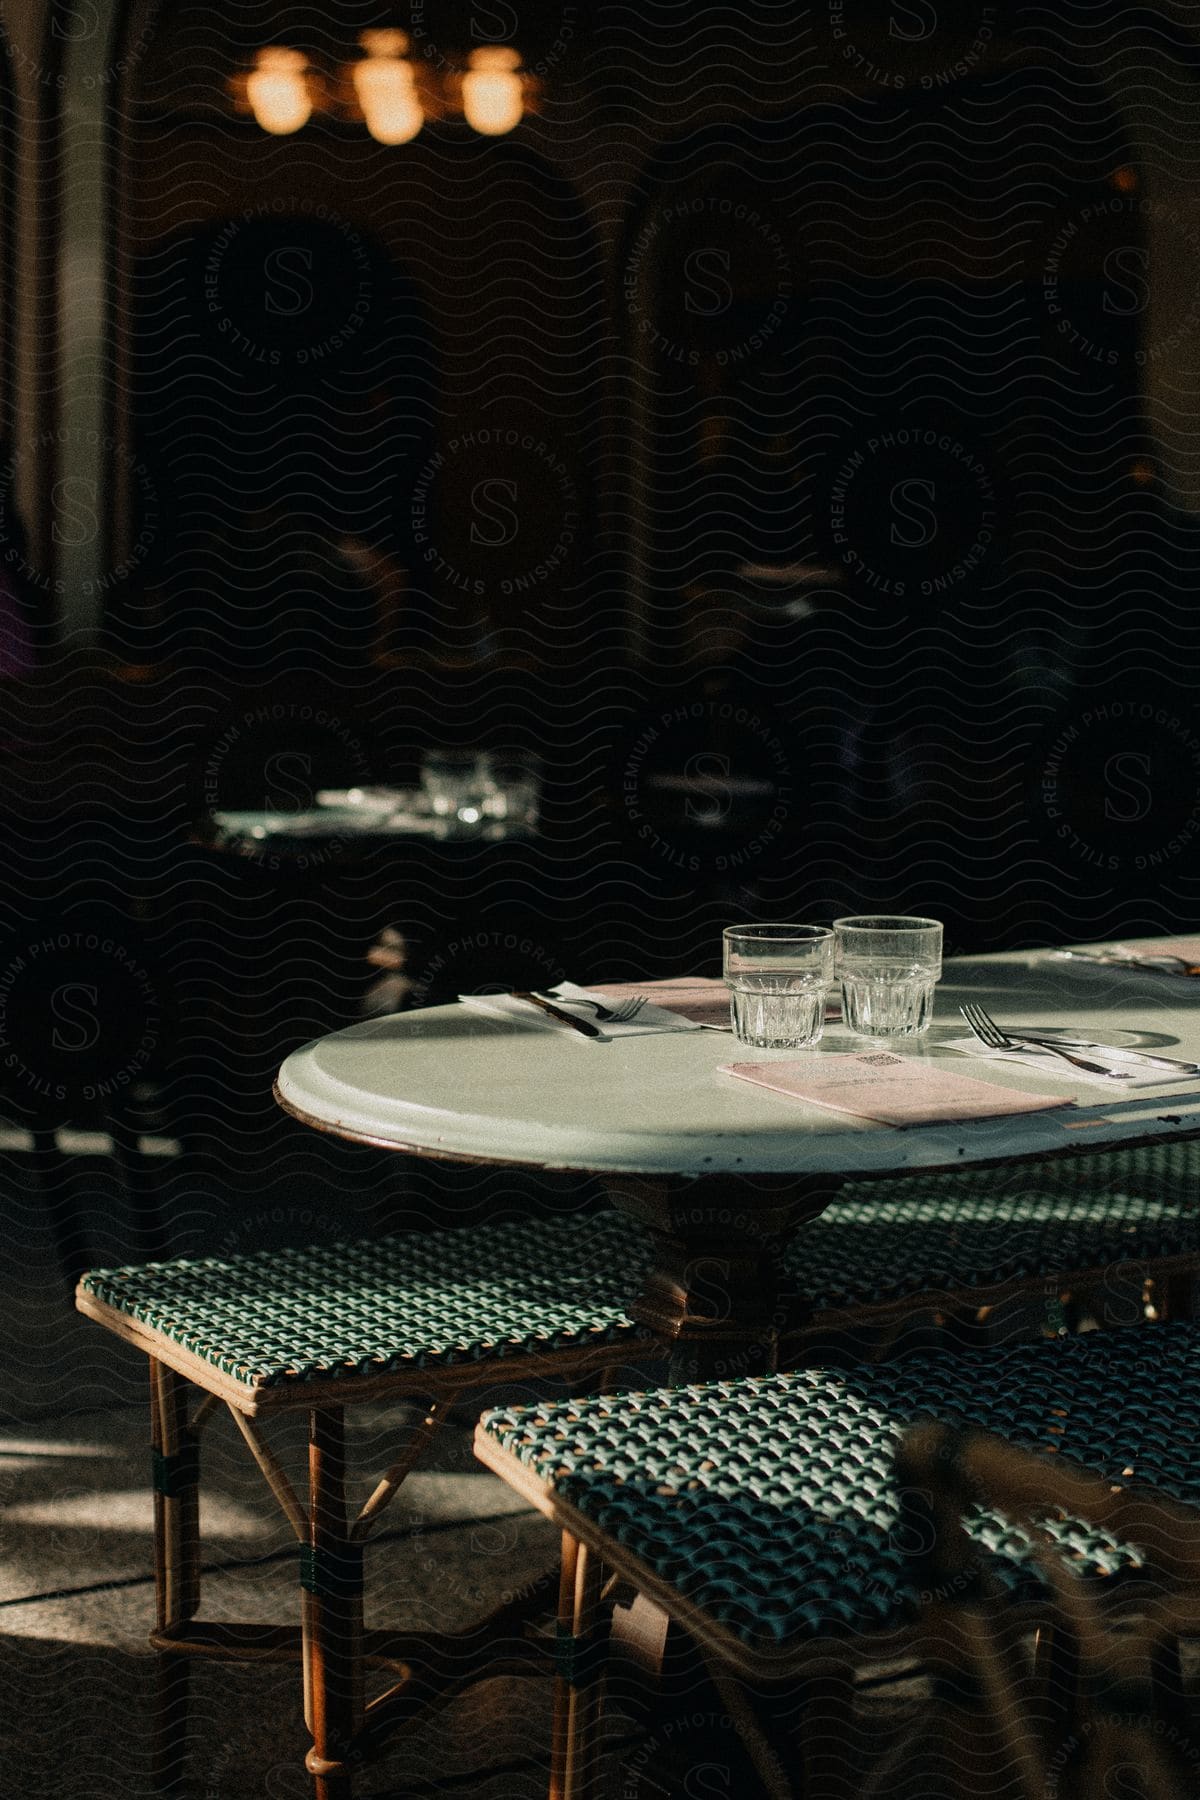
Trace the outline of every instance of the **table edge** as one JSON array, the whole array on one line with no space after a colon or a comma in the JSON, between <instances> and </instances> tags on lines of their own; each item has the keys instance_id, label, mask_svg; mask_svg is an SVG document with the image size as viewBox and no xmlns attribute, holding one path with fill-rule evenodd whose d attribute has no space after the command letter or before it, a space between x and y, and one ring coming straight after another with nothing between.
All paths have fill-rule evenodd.
<instances>
[{"instance_id":1,"label":"table edge","mask_svg":"<svg viewBox=\"0 0 1200 1800\"><path fill-rule=\"evenodd\" d=\"M486 1155L440 1149L331 1123L309 1112L283 1093L277 1077L271 1092L281 1110L307 1127L347 1142L433 1161L479 1167L508 1167L618 1179L634 1176L668 1182L689 1183L708 1180L761 1179L805 1181L817 1175L827 1180L865 1183L1025 1165L1137 1149L1200 1138L1200 1120L1189 1126L1112 1142L1073 1142L1031 1151L1001 1153L983 1158L958 1157L946 1163L915 1165L909 1168L782 1171L744 1167L672 1172L657 1166L604 1166L509 1156L498 1152Z\"/></svg>"}]
</instances>

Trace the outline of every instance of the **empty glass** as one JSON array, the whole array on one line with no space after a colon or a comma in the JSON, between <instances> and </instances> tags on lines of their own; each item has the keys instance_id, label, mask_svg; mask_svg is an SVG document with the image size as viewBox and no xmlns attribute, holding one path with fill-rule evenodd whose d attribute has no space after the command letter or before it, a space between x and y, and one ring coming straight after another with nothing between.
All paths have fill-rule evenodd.
<instances>
[{"instance_id":1,"label":"empty glass","mask_svg":"<svg viewBox=\"0 0 1200 1800\"><path fill-rule=\"evenodd\" d=\"M872 915L840 918L833 923L837 941L837 965L842 987L844 1024L855 1034L876 1041L915 1036L924 1032L932 1021L934 989L941 973L943 930L941 922L919 917Z\"/></svg>"},{"instance_id":2,"label":"empty glass","mask_svg":"<svg viewBox=\"0 0 1200 1800\"><path fill-rule=\"evenodd\" d=\"M484 810L488 817L527 827L537 826L541 793L540 762L535 756L523 753L500 752L492 754L489 760L490 778L489 790L484 803Z\"/></svg>"},{"instance_id":3,"label":"empty glass","mask_svg":"<svg viewBox=\"0 0 1200 1800\"><path fill-rule=\"evenodd\" d=\"M422 786L431 810L435 816L460 825L478 826L484 817L486 800L493 786L489 757L483 751L431 750L424 757L421 773Z\"/></svg>"},{"instance_id":4,"label":"empty glass","mask_svg":"<svg viewBox=\"0 0 1200 1800\"><path fill-rule=\"evenodd\" d=\"M827 993L834 979L834 933L827 927L790 924L751 924L727 927L723 933L724 978L730 990L731 1020L739 1042L762 1048L789 1048L816 1045L823 1031Z\"/></svg>"}]
</instances>

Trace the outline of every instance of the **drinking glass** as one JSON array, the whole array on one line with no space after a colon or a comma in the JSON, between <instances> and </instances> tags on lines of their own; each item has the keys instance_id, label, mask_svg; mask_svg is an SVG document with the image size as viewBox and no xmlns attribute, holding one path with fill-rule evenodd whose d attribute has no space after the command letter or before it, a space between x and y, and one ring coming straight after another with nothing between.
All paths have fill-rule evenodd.
<instances>
[{"instance_id":1,"label":"drinking glass","mask_svg":"<svg viewBox=\"0 0 1200 1800\"><path fill-rule=\"evenodd\" d=\"M834 922L837 944L837 966L842 988L844 1024L855 1034L876 1041L917 1036L927 1030L933 1015L934 988L941 974L943 927L939 921L920 917L871 915L840 918Z\"/></svg>"},{"instance_id":2,"label":"drinking glass","mask_svg":"<svg viewBox=\"0 0 1200 1800\"><path fill-rule=\"evenodd\" d=\"M431 750L424 756L421 773L421 783L433 814L440 818L470 826L479 824L484 816L485 801L492 784L488 754L475 751Z\"/></svg>"},{"instance_id":3,"label":"drinking glass","mask_svg":"<svg viewBox=\"0 0 1200 1800\"><path fill-rule=\"evenodd\" d=\"M730 990L731 1018L737 1041L762 1048L804 1047L817 1044L823 1032L826 997L834 978L834 934L830 928L803 924L748 924L728 927L723 932L724 979Z\"/></svg>"},{"instance_id":4,"label":"drinking glass","mask_svg":"<svg viewBox=\"0 0 1200 1800\"><path fill-rule=\"evenodd\" d=\"M490 757L490 787L484 803L484 811L491 818L527 827L535 827L538 821L541 793L540 762L535 756L520 753L497 753Z\"/></svg>"}]
</instances>

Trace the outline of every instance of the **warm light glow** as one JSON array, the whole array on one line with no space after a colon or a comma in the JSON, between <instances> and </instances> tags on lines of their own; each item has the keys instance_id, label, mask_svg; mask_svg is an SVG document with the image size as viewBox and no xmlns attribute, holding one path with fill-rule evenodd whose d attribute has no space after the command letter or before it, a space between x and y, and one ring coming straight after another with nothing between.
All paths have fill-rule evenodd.
<instances>
[{"instance_id":1,"label":"warm light glow","mask_svg":"<svg viewBox=\"0 0 1200 1800\"><path fill-rule=\"evenodd\" d=\"M360 41L367 55L352 68L355 92L369 132L379 143L393 145L409 142L420 132L424 122L424 114L412 64L405 57L409 41L403 31L377 30L362 33Z\"/></svg>"},{"instance_id":2,"label":"warm light glow","mask_svg":"<svg viewBox=\"0 0 1200 1800\"><path fill-rule=\"evenodd\" d=\"M312 112L312 101L306 76L306 61L301 52L280 47L267 47L257 53L257 67L247 76L247 97L258 125L272 135L286 135L301 129L308 121Z\"/></svg>"},{"instance_id":3,"label":"warm light glow","mask_svg":"<svg viewBox=\"0 0 1200 1800\"><path fill-rule=\"evenodd\" d=\"M502 135L510 131L520 122L524 107L524 89L518 51L502 46L487 46L471 53L468 70L462 78L462 102L466 120L476 131L486 135Z\"/></svg>"},{"instance_id":4,"label":"warm light glow","mask_svg":"<svg viewBox=\"0 0 1200 1800\"><path fill-rule=\"evenodd\" d=\"M1132 167L1122 166L1114 170L1110 178L1111 185L1120 193L1130 193L1136 191L1139 185L1137 173Z\"/></svg>"}]
</instances>

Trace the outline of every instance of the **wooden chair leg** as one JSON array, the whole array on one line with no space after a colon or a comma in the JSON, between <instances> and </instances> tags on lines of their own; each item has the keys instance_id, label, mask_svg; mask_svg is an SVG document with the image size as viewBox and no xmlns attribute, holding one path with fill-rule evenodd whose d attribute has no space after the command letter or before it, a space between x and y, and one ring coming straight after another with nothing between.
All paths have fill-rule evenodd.
<instances>
[{"instance_id":1,"label":"wooden chair leg","mask_svg":"<svg viewBox=\"0 0 1200 1800\"><path fill-rule=\"evenodd\" d=\"M1034 1658L1034 1705L1032 1711L1046 1740L1055 1745L1069 1740L1077 1730L1081 1688L1081 1672L1078 1641L1074 1633L1061 1623L1049 1622L1038 1628Z\"/></svg>"},{"instance_id":2,"label":"wooden chair leg","mask_svg":"<svg viewBox=\"0 0 1200 1800\"><path fill-rule=\"evenodd\" d=\"M314 1743L305 1764L314 1778L316 1800L352 1800L354 1768L361 1754L364 1719L363 1614L362 1544L352 1541L346 1501L344 1421L342 1408L315 1409L310 1416L309 1457L309 1542L301 1547L302 1612L305 1712Z\"/></svg>"},{"instance_id":3,"label":"wooden chair leg","mask_svg":"<svg viewBox=\"0 0 1200 1800\"><path fill-rule=\"evenodd\" d=\"M859 1790L858 1772L852 1764L855 1753L855 1697L853 1671L849 1665L827 1668L821 1675L810 1678L803 1683L802 1792L806 1800L853 1800Z\"/></svg>"},{"instance_id":4,"label":"wooden chair leg","mask_svg":"<svg viewBox=\"0 0 1200 1800\"><path fill-rule=\"evenodd\" d=\"M160 1172L140 1148L139 1123L128 1105L111 1110L106 1121L113 1144L113 1160L129 1204L136 1241L136 1254L139 1261L160 1259L168 1254L167 1236L162 1204Z\"/></svg>"},{"instance_id":5,"label":"wooden chair leg","mask_svg":"<svg viewBox=\"0 0 1200 1800\"><path fill-rule=\"evenodd\" d=\"M1159 1283L1160 1293L1159 1318L1168 1321L1191 1320L1195 1317L1195 1296L1196 1276L1190 1271L1176 1271Z\"/></svg>"},{"instance_id":6,"label":"wooden chair leg","mask_svg":"<svg viewBox=\"0 0 1200 1800\"><path fill-rule=\"evenodd\" d=\"M41 1191L63 1278L72 1297L79 1277L91 1266L93 1259L90 1246L87 1242L83 1219L75 1198L71 1159L59 1148L56 1129L52 1126L40 1125L34 1128L32 1161L34 1178Z\"/></svg>"},{"instance_id":7,"label":"wooden chair leg","mask_svg":"<svg viewBox=\"0 0 1200 1800\"><path fill-rule=\"evenodd\" d=\"M156 1605L158 1632L169 1631L196 1616L200 1597L199 1504L199 1443L187 1422L187 1383L173 1371L152 1358L150 1363ZM160 1650L157 1654L157 1690L154 1727L153 1776L157 1792L173 1796L182 1793L186 1777L189 1668L187 1655Z\"/></svg>"},{"instance_id":8,"label":"wooden chair leg","mask_svg":"<svg viewBox=\"0 0 1200 1800\"><path fill-rule=\"evenodd\" d=\"M601 1655L605 1644L600 1626L602 1568L598 1558L569 1534L563 1533L558 1615L558 1648L562 1663L555 1684L551 1774L548 1800L595 1800L598 1788L603 1686Z\"/></svg>"},{"instance_id":9,"label":"wooden chair leg","mask_svg":"<svg viewBox=\"0 0 1200 1800\"><path fill-rule=\"evenodd\" d=\"M1152 1633L1149 1655L1149 1680L1155 1718L1181 1739L1185 1738L1189 1725L1189 1706L1183 1670L1182 1647L1178 1635L1165 1624Z\"/></svg>"}]
</instances>

